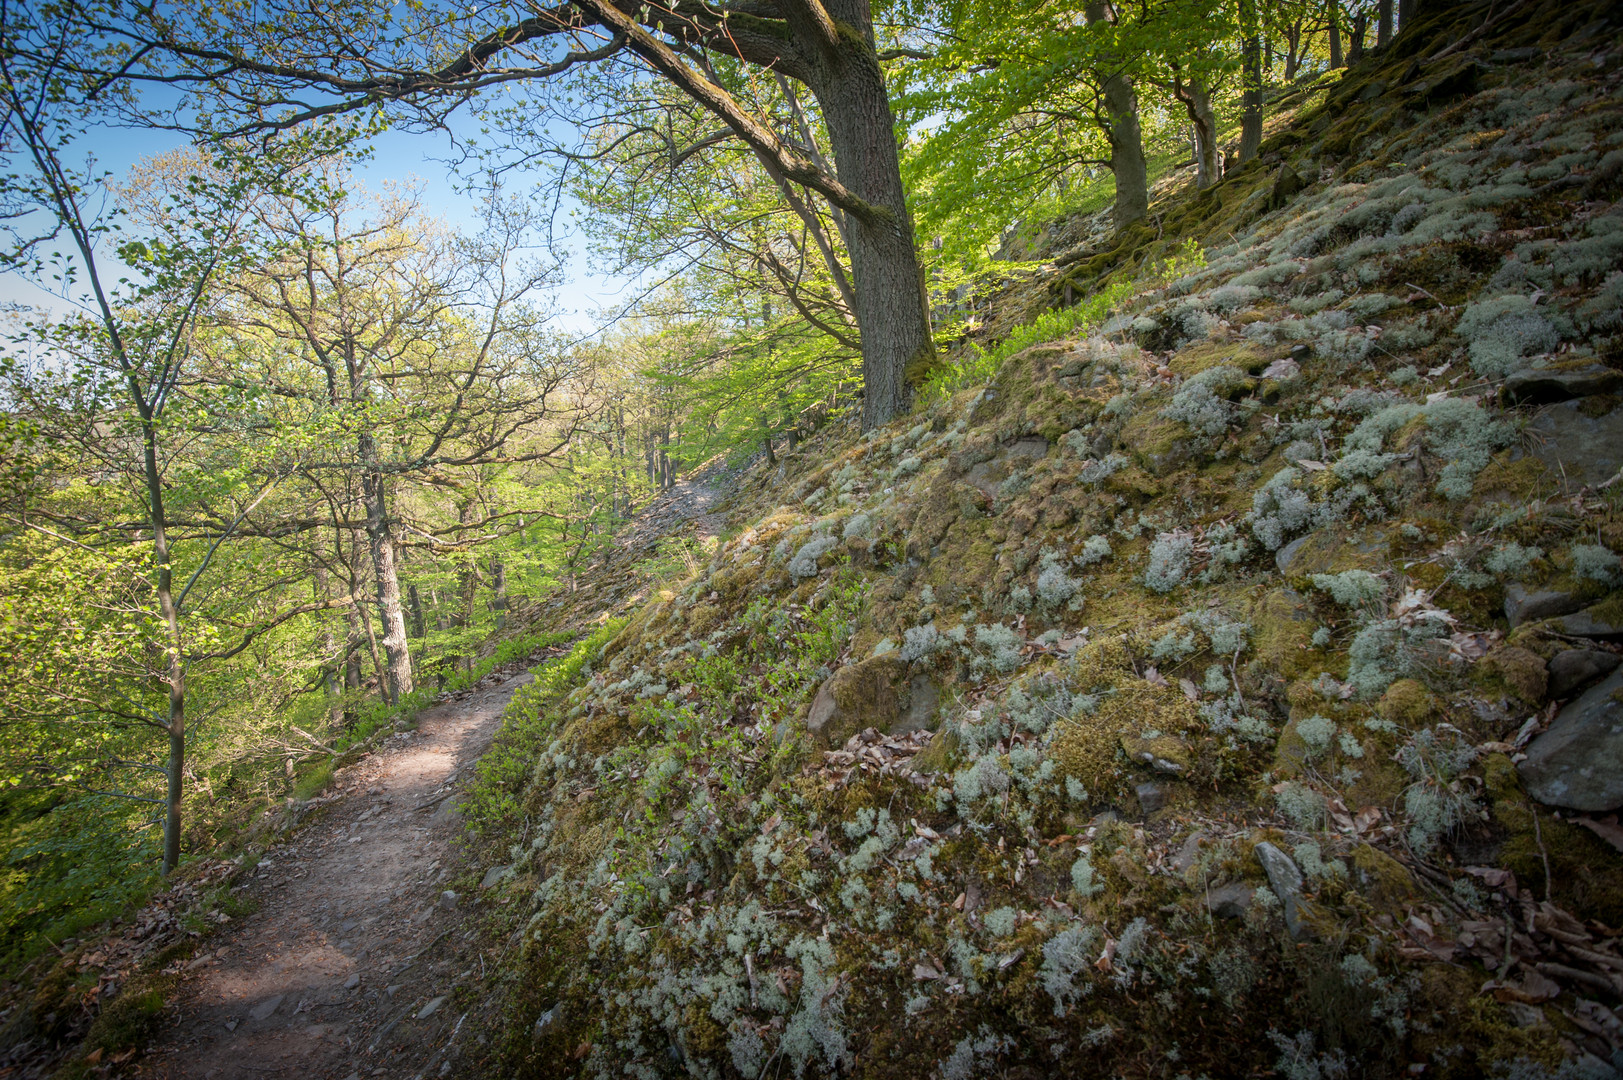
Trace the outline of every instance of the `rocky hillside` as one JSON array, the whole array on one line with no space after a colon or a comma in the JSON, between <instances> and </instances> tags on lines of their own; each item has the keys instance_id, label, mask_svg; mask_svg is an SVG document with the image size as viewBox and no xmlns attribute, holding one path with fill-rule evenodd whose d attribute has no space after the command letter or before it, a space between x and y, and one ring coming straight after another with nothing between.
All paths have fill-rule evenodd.
<instances>
[{"instance_id":1,"label":"rocky hillside","mask_svg":"<svg viewBox=\"0 0 1623 1080\"><path fill-rule=\"evenodd\" d=\"M734 509L739 528L693 576L650 600L576 677L520 697L508 723L535 763L516 808L479 826L506 830L518 957L501 1070L529 1076L1364 1076L1611 1076L1623 1050L1623 734L1623 53L1606 4L1459 6L1410 31L1311 100L1254 164L1211 190L1163 199L1152 222L1071 263L1053 287L1084 297L1128 281L1108 319L1008 359L995 377L863 438L831 429L779 468L756 467Z\"/></svg>"}]
</instances>

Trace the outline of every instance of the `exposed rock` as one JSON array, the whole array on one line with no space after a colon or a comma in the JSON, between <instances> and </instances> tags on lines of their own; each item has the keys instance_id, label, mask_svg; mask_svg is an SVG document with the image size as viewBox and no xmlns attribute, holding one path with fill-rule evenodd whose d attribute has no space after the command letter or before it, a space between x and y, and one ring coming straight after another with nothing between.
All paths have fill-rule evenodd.
<instances>
[{"instance_id":1,"label":"exposed rock","mask_svg":"<svg viewBox=\"0 0 1623 1080\"><path fill-rule=\"evenodd\" d=\"M1570 401L1549 406L1529 424L1526 430L1533 438L1531 453L1557 476L1564 476L1569 486L1595 485L1609 479L1623 466L1623 409L1618 409L1599 417L1589 416L1582 408L1582 402Z\"/></svg>"},{"instance_id":2,"label":"exposed rock","mask_svg":"<svg viewBox=\"0 0 1623 1080\"><path fill-rule=\"evenodd\" d=\"M488 869L481 881L479 886L481 890L487 890L494 887L508 876L511 868L507 866L496 866Z\"/></svg>"},{"instance_id":3,"label":"exposed rock","mask_svg":"<svg viewBox=\"0 0 1623 1080\"><path fill-rule=\"evenodd\" d=\"M532 1035L538 1041L559 1024L563 1015L563 1003L559 1002L542 1012L537 1018L532 1029Z\"/></svg>"},{"instance_id":4,"label":"exposed rock","mask_svg":"<svg viewBox=\"0 0 1623 1080\"><path fill-rule=\"evenodd\" d=\"M1563 617L1556 622L1555 627L1559 632L1571 636L1597 638L1607 638L1623 636L1623 623L1609 612L1603 614L1599 604L1582 611Z\"/></svg>"},{"instance_id":5,"label":"exposed rock","mask_svg":"<svg viewBox=\"0 0 1623 1080\"><path fill-rule=\"evenodd\" d=\"M445 890L441 895L438 901L438 907L444 910L453 910L457 907L459 898L457 893L451 890Z\"/></svg>"},{"instance_id":6,"label":"exposed rock","mask_svg":"<svg viewBox=\"0 0 1623 1080\"><path fill-rule=\"evenodd\" d=\"M1518 769L1529 795L1548 805L1599 813L1623 807L1623 699L1623 671L1617 671L1560 710L1546 731L1532 740Z\"/></svg>"},{"instance_id":7,"label":"exposed rock","mask_svg":"<svg viewBox=\"0 0 1623 1080\"><path fill-rule=\"evenodd\" d=\"M1239 882L1232 882L1210 889L1207 894L1207 905L1211 914L1218 918L1233 919L1243 918L1250 906L1255 890L1251 887Z\"/></svg>"},{"instance_id":8,"label":"exposed rock","mask_svg":"<svg viewBox=\"0 0 1623 1080\"><path fill-rule=\"evenodd\" d=\"M1570 696L1572 692L1581 688L1616 669L1623 660L1618 654L1592 649L1568 649L1557 654L1548 664L1549 679L1548 692L1551 697L1559 699Z\"/></svg>"},{"instance_id":9,"label":"exposed rock","mask_svg":"<svg viewBox=\"0 0 1623 1080\"><path fill-rule=\"evenodd\" d=\"M360 985L361 977L359 973L352 973L346 980L343 988L351 990L355 989Z\"/></svg>"},{"instance_id":10,"label":"exposed rock","mask_svg":"<svg viewBox=\"0 0 1623 1080\"><path fill-rule=\"evenodd\" d=\"M253 1021L262 1021L274 1014L284 999L284 995L277 995L260 1003L250 1011L249 1016Z\"/></svg>"},{"instance_id":11,"label":"exposed rock","mask_svg":"<svg viewBox=\"0 0 1623 1080\"><path fill-rule=\"evenodd\" d=\"M1576 612L1583 607L1583 600L1569 592L1551 589L1530 590L1521 583L1511 583L1505 587L1504 610L1510 626L1515 627L1524 623Z\"/></svg>"},{"instance_id":12,"label":"exposed rock","mask_svg":"<svg viewBox=\"0 0 1623 1080\"><path fill-rule=\"evenodd\" d=\"M1151 782L1137 785L1135 791L1144 814L1148 815L1153 814L1164 808L1170 795L1164 786L1156 783Z\"/></svg>"},{"instance_id":13,"label":"exposed rock","mask_svg":"<svg viewBox=\"0 0 1623 1080\"><path fill-rule=\"evenodd\" d=\"M1151 738L1124 734L1119 741L1123 751L1133 760L1146 764L1155 771L1171 775L1185 774L1193 763L1188 746L1181 740L1172 736L1158 736Z\"/></svg>"},{"instance_id":14,"label":"exposed rock","mask_svg":"<svg viewBox=\"0 0 1623 1080\"><path fill-rule=\"evenodd\" d=\"M840 669L822 684L813 701L806 720L807 730L827 745L840 746L851 735L868 727L889 731L909 712L911 686L907 676L907 664L897 652L888 652Z\"/></svg>"},{"instance_id":15,"label":"exposed rock","mask_svg":"<svg viewBox=\"0 0 1623 1080\"><path fill-rule=\"evenodd\" d=\"M896 735L934 728L936 715L940 702L940 690L935 681L926 675L916 675L909 681L908 704L900 719L888 730L890 734Z\"/></svg>"},{"instance_id":16,"label":"exposed rock","mask_svg":"<svg viewBox=\"0 0 1623 1080\"><path fill-rule=\"evenodd\" d=\"M1187 838L1171 861L1172 868L1181 874L1186 872L1195 865L1199 857L1200 843L1206 834L1202 831L1196 831Z\"/></svg>"},{"instance_id":17,"label":"exposed rock","mask_svg":"<svg viewBox=\"0 0 1623 1080\"><path fill-rule=\"evenodd\" d=\"M416 1016L418 1020L427 1019L437 1012L447 999L446 995L441 995L432 999L423 1006Z\"/></svg>"},{"instance_id":18,"label":"exposed rock","mask_svg":"<svg viewBox=\"0 0 1623 1080\"><path fill-rule=\"evenodd\" d=\"M1307 903L1302 893L1303 879L1300 869L1288 855L1270 842L1264 840L1255 846L1254 851L1267 876L1272 890L1282 903L1287 928L1293 940L1305 940L1316 935L1304 917L1307 913Z\"/></svg>"},{"instance_id":19,"label":"exposed rock","mask_svg":"<svg viewBox=\"0 0 1623 1080\"><path fill-rule=\"evenodd\" d=\"M1503 392L1507 401L1519 403L1554 403L1591 395L1612 394L1623 388L1623 372L1600 364L1593 364L1568 370L1550 369L1529 369L1511 374L1505 381Z\"/></svg>"}]
</instances>

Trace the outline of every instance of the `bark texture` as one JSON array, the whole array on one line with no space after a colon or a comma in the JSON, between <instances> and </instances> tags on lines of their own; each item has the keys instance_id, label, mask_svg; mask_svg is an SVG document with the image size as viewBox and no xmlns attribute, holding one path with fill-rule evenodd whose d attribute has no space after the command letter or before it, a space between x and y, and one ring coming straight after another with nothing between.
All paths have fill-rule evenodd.
<instances>
[{"instance_id":1,"label":"bark texture","mask_svg":"<svg viewBox=\"0 0 1623 1080\"><path fill-rule=\"evenodd\" d=\"M389 704L396 704L414 689L406 621L401 599L391 521L387 511L385 478L379 469L368 467L363 474L362 484L369 549L373 565L385 663L383 692ZM362 461L370 463L376 461L376 448L370 435L362 435L360 448Z\"/></svg>"}]
</instances>

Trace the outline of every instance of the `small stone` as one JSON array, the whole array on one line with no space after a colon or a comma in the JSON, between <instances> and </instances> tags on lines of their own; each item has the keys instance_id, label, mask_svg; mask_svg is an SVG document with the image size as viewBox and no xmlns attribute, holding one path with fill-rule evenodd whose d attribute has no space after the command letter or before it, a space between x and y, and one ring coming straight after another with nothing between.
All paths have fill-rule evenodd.
<instances>
[{"instance_id":1,"label":"small stone","mask_svg":"<svg viewBox=\"0 0 1623 1080\"><path fill-rule=\"evenodd\" d=\"M1181 874L1186 872L1195 865L1199 857L1199 850L1200 841L1205 838L1205 833L1201 831L1196 831L1187 838L1171 861L1172 867Z\"/></svg>"},{"instance_id":2,"label":"small stone","mask_svg":"<svg viewBox=\"0 0 1623 1080\"><path fill-rule=\"evenodd\" d=\"M273 1015L284 999L284 995L277 995L262 1002L251 1010L249 1015L252 1020L259 1021L264 1020Z\"/></svg>"},{"instance_id":3,"label":"small stone","mask_svg":"<svg viewBox=\"0 0 1623 1080\"><path fill-rule=\"evenodd\" d=\"M1568 649L1559 653L1549 662L1548 669L1549 676L1548 693L1551 698L1563 699L1597 679L1606 675L1618 667L1623 660L1618 654L1592 649Z\"/></svg>"},{"instance_id":4,"label":"small stone","mask_svg":"<svg viewBox=\"0 0 1623 1080\"><path fill-rule=\"evenodd\" d=\"M1164 808L1168 800L1168 793L1165 788L1158 784L1152 782L1137 785L1135 791L1143 811L1147 816Z\"/></svg>"},{"instance_id":5,"label":"small stone","mask_svg":"<svg viewBox=\"0 0 1623 1080\"><path fill-rule=\"evenodd\" d=\"M445 890L441 895L438 901L438 907L444 910L453 910L457 907L459 898L457 893L451 890Z\"/></svg>"},{"instance_id":6,"label":"small stone","mask_svg":"<svg viewBox=\"0 0 1623 1080\"><path fill-rule=\"evenodd\" d=\"M1525 46L1496 50L1490 53L1488 58L1491 63L1522 63L1533 59L1540 54L1540 49L1530 46Z\"/></svg>"},{"instance_id":7,"label":"small stone","mask_svg":"<svg viewBox=\"0 0 1623 1080\"><path fill-rule=\"evenodd\" d=\"M359 973L352 973L348 978L343 985L346 990L352 990L359 986L361 981L361 977Z\"/></svg>"},{"instance_id":8,"label":"small stone","mask_svg":"<svg viewBox=\"0 0 1623 1080\"><path fill-rule=\"evenodd\" d=\"M1547 730L1528 743L1525 759L1517 765L1528 794L1546 805L1591 812L1607 812L1623 806L1623 700L1623 670L1617 670L1561 709Z\"/></svg>"},{"instance_id":9,"label":"small stone","mask_svg":"<svg viewBox=\"0 0 1623 1080\"><path fill-rule=\"evenodd\" d=\"M1271 842L1264 841L1257 844L1254 851L1268 878L1272 890L1282 903L1287 928L1293 940L1301 941L1316 936L1303 917L1306 912L1306 902L1302 894L1303 879L1300 870L1291 858Z\"/></svg>"},{"instance_id":10,"label":"small stone","mask_svg":"<svg viewBox=\"0 0 1623 1080\"><path fill-rule=\"evenodd\" d=\"M421 1020L429 1018L437 1012L447 999L446 995L442 995L434 998L427 1002L417 1014L416 1019Z\"/></svg>"},{"instance_id":11,"label":"small stone","mask_svg":"<svg viewBox=\"0 0 1623 1080\"><path fill-rule=\"evenodd\" d=\"M551 1029L556 1026L562 1016L563 1003L559 1002L541 1013L535 1022L532 1031L533 1037L537 1040L541 1039Z\"/></svg>"},{"instance_id":12,"label":"small stone","mask_svg":"<svg viewBox=\"0 0 1623 1080\"><path fill-rule=\"evenodd\" d=\"M224 1023L225 1028L229 1031L235 1031L240 1022L234 1019L233 1020L229 1020Z\"/></svg>"},{"instance_id":13,"label":"small stone","mask_svg":"<svg viewBox=\"0 0 1623 1080\"><path fill-rule=\"evenodd\" d=\"M401 988L402 984L396 984L386 987L385 992L386 996L392 998Z\"/></svg>"},{"instance_id":14,"label":"small stone","mask_svg":"<svg viewBox=\"0 0 1623 1080\"><path fill-rule=\"evenodd\" d=\"M1249 908L1255 892L1253 888L1238 882L1231 882L1211 889L1208 893L1207 900L1208 908L1213 916L1226 919L1236 919L1243 918Z\"/></svg>"},{"instance_id":15,"label":"small stone","mask_svg":"<svg viewBox=\"0 0 1623 1080\"><path fill-rule=\"evenodd\" d=\"M479 886L481 890L487 890L496 886L509 874L510 866L496 866L488 869L481 881Z\"/></svg>"},{"instance_id":16,"label":"small stone","mask_svg":"<svg viewBox=\"0 0 1623 1080\"><path fill-rule=\"evenodd\" d=\"M1558 590L1530 590L1520 583L1512 583L1506 586L1504 608L1507 619L1513 628L1524 623L1577 612L1583 607L1583 601L1573 594Z\"/></svg>"}]
</instances>

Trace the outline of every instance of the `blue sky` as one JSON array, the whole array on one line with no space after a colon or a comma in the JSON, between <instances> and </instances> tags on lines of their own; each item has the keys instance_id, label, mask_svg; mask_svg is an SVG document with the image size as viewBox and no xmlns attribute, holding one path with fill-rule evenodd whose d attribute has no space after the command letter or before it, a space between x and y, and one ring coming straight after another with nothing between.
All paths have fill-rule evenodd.
<instances>
[{"instance_id":1,"label":"blue sky","mask_svg":"<svg viewBox=\"0 0 1623 1080\"><path fill-rule=\"evenodd\" d=\"M357 164L356 171L370 190L380 190L384 182L417 178L425 210L458 228L470 228L477 224L475 202L459 191L447 160L453 156L450 137L443 133L416 133L387 131L374 140L372 157ZM568 253L563 285L557 294L558 329L581 336L595 328L594 312L623 303L629 295L627 281L591 273L581 238L564 235L572 205L566 202L559 215L560 242ZM120 175L140 159L186 145L184 137L176 133L110 126L97 131L92 145L98 165ZM43 291L15 273L0 274L0 302L18 302L60 311L65 302ZM509 176L509 188L523 182L522 176Z\"/></svg>"}]
</instances>

